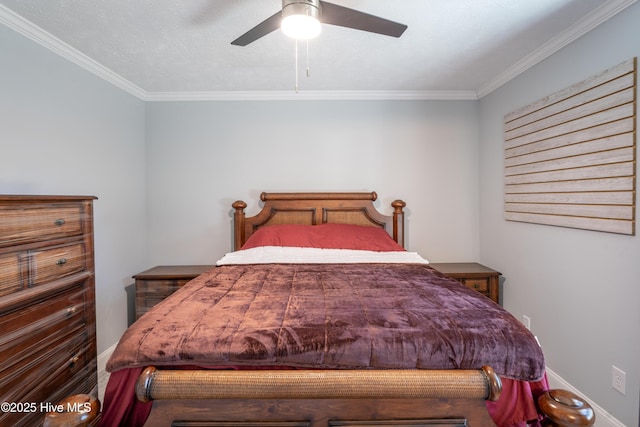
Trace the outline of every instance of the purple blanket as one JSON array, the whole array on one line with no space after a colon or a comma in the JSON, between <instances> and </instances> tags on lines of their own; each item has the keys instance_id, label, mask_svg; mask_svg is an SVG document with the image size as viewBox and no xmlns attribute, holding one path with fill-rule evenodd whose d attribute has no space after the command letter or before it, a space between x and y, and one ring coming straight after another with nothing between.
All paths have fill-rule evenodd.
<instances>
[{"instance_id":1,"label":"purple blanket","mask_svg":"<svg viewBox=\"0 0 640 427\"><path fill-rule=\"evenodd\" d=\"M424 265L402 264L267 264L217 267L193 280L147 313L125 332L107 366L109 372L129 367L150 365L249 366L280 366L304 368L349 369L477 369L487 364L503 377L527 381L541 380L545 367L543 354L534 337L519 321L491 300Z\"/></svg>"}]
</instances>

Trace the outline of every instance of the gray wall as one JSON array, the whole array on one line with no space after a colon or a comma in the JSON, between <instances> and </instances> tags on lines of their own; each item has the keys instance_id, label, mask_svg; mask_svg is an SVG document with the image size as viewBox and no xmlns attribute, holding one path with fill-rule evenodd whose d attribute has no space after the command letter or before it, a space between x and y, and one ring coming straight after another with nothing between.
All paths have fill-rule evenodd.
<instances>
[{"instance_id":1,"label":"gray wall","mask_svg":"<svg viewBox=\"0 0 640 427\"><path fill-rule=\"evenodd\" d=\"M0 194L70 194L93 195L99 198L94 204L98 346L99 353L118 340L127 323L127 312L125 286L131 283L131 274L147 265L145 201L145 107L143 102L3 26L0 26Z\"/></svg>"},{"instance_id":2,"label":"gray wall","mask_svg":"<svg viewBox=\"0 0 640 427\"><path fill-rule=\"evenodd\" d=\"M152 263L210 263L232 249L231 222L233 201L240 199L248 203L247 214L257 214L260 191L375 191L379 194L378 209L390 215L392 200L400 198L407 202L407 246L433 261L477 260L478 146L477 101L432 102L426 101L298 101L258 102L176 102L148 103L147 110L147 188L150 259Z\"/></svg>"},{"instance_id":3,"label":"gray wall","mask_svg":"<svg viewBox=\"0 0 640 427\"><path fill-rule=\"evenodd\" d=\"M636 3L623 12L481 100L480 105L481 138L480 161L480 259L505 274L504 302L506 308L519 318L524 314L530 317L532 329L542 343L549 367L628 426L638 425L638 409L640 380L640 237L620 235L512 222L503 220L503 151L502 122L504 114L571 85L640 54L640 4ZM626 397L611 388L611 365L615 365L626 372Z\"/></svg>"}]
</instances>

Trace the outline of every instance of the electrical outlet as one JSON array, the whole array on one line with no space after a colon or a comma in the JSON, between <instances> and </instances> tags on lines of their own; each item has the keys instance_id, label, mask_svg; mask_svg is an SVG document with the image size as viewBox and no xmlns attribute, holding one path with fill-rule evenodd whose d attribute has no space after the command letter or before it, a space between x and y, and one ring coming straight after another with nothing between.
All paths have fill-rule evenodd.
<instances>
[{"instance_id":1,"label":"electrical outlet","mask_svg":"<svg viewBox=\"0 0 640 427\"><path fill-rule=\"evenodd\" d=\"M522 317L522 322L529 331L531 328L531 320L528 316L524 315Z\"/></svg>"},{"instance_id":2,"label":"electrical outlet","mask_svg":"<svg viewBox=\"0 0 640 427\"><path fill-rule=\"evenodd\" d=\"M612 387L623 395L625 395L626 383L626 373L617 367L612 365Z\"/></svg>"}]
</instances>

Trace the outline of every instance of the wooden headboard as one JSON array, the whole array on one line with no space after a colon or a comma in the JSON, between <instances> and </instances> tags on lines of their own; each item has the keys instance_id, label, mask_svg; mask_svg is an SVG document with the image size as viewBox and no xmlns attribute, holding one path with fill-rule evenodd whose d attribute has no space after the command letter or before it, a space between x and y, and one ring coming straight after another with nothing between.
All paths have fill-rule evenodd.
<instances>
[{"instance_id":1,"label":"wooden headboard","mask_svg":"<svg viewBox=\"0 0 640 427\"><path fill-rule=\"evenodd\" d=\"M283 224L298 224L315 225L327 223L340 223L379 227L385 229L397 243L404 247L404 213L403 209L407 204L401 200L396 200L391 203L393 210L393 215L385 215L381 213L374 207L373 203L377 198L377 193L269 193L263 192L260 197L264 205L262 209L256 216L246 217L244 210L248 205L243 201L236 201L231 205L235 209L234 218L234 250L239 250L253 232L263 226Z\"/></svg>"}]
</instances>

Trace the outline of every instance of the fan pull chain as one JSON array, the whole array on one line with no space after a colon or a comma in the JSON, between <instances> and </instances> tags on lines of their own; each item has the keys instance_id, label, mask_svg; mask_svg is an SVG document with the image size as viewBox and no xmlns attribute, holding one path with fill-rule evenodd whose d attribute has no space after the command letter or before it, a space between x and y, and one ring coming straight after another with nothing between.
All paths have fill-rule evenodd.
<instances>
[{"instance_id":1,"label":"fan pull chain","mask_svg":"<svg viewBox=\"0 0 640 427\"><path fill-rule=\"evenodd\" d=\"M298 70L298 41L296 38L295 43L295 92L298 93L299 89Z\"/></svg>"},{"instance_id":2,"label":"fan pull chain","mask_svg":"<svg viewBox=\"0 0 640 427\"><path fill-rule=\"evenodd\" d=\"M298 41L296 38L295 43L295 92L298 93L299 91L299 82L298 61L299 63L298 56ZM306 78L310 77L309 43L307 39L306 44Z\"/></svg>"},{"instance_id":3,"label":"fan pull chain","mask_svg":"<svg viewBox=\"0 0 640 427\"><path fill-rule=\"evenodd\" d=\"M310 67L309 62L310 64L309 55L309 40L307 40L306 43L306 51L307 49L306 56L306 63L307 61L306 68L306 74L307 78L310 77Z\"/></svg>"}]
</instances>

